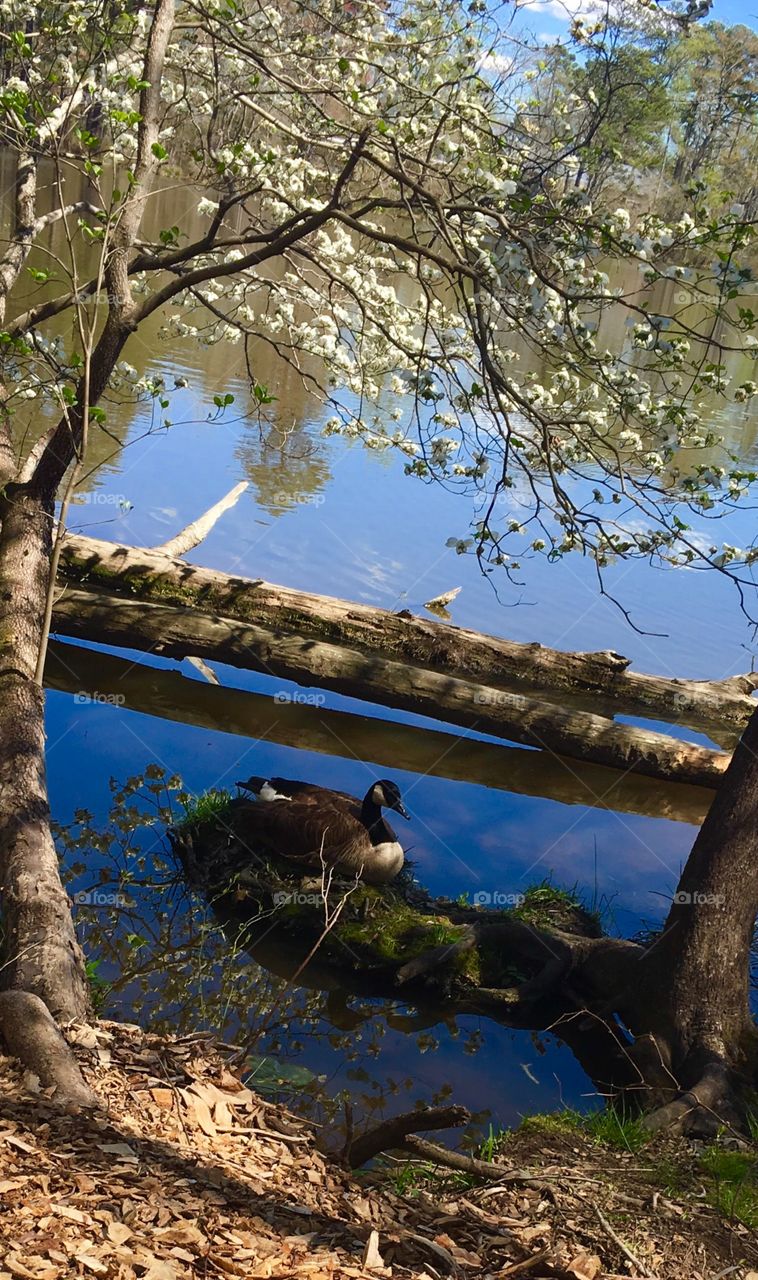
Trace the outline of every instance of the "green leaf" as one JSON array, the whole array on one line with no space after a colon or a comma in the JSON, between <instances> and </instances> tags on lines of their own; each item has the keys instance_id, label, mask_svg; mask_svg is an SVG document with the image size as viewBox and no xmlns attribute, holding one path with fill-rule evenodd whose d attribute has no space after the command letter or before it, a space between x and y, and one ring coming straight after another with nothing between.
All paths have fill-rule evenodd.
<instances>
[{"instance_id":1,"label":"green leaf","mask_svg":"<svg viewBox=\"0 0 758 1280\"><path fill-rule=\"evenodd\" d=\"M158 142L154 142L151 147L152 154L160 161L165 160L168 156L168 152L162 144Z\"/></svg>"},{"instance_id":2,"label":"green leaf","mask_svg":"<svg viewBox=\"0 0 758 1280\"><path fill-rule=\"evenodd\" d=\"M274 1091L287 1087L302 1088L318 1078L309 1069L298 1064L279 1062L272 1058L253 1054L246 1059L244 1065L245 1072L250 1074L250 1082L259 1092Z\"/></svg>"}]
</instances>

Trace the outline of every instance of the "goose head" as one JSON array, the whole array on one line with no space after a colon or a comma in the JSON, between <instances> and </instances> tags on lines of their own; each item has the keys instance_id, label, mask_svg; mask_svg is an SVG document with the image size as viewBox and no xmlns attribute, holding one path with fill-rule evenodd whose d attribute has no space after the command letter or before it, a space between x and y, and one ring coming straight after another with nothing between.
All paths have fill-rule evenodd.
<instances>
[{"instance_id":1,"label":"goose head","mask_svg":"<svg viewBox=\"0 0 758 1280\"><path fill-rule=\"evenodd\" d=\"M378 781L371 787L366 795L364 803L379 808L389 808L400 814L405 820L410 820L410 816L403 804L400 791L396 784L390 780L383 779Z\"/></svg>"}]
</instances>

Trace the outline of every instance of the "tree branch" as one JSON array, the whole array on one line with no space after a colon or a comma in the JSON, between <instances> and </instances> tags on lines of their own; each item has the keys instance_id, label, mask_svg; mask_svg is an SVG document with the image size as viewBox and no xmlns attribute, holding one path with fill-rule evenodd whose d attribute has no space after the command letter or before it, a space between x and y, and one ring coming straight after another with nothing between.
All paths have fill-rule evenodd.
<instances>
[{"instance_id":1,"label":"tree branch","mask_svg":"<svg viewBox=\"0 0 758 1280\"><path fill-rule=\"evenodd\" d=\"M68 467L80 450L85 421L91 405L96 404L106 387L117 360L130 333L136 326L135 309L130 290L127 257L138 234L144 210L144 189L157 163L154 149L158 137L163 67L174 19L174 0L158 0L152 19L143 66L144 87L140 95L140 120L133 182L118 221L112 231L110 251L105 258L104 281L108 294L108 314L104 328L88 366L86 380L79 380L76 405L60 419L51 437L47 440L30 482L38 492L49 495L55 493Z\"/></svg>"},{"instance_id":2,"label":"tree branch","mask_svg":"<svg viewBox=\"0 0 758 1280\"><path fill-rule=\"evenodd\" d=\"M34 226L34 234L38 235L47 227L72 214L86 212L97 218L103 213L103 209L88 201L82 200L54 210L36 219Z\"/></svg>"},{"instance_id":3,"label":"tree branch","mask_svg":"<svg viewBox=\"0 0 758 1280\"><path fill-rule=\"evenodd\" d=\"M458 1151L452 1151L410 1133L400 1144L400 1148L426 1161L431 1162L490 1181L502 1183L526 1183L534 1185L539 1189L554 1190L545 1179L543 1175L532 1173L528 1170L512 1170L477 1158Z\"/></svg>"},{"instance_id":4,"label":"tree branch","mask_svg":"<svg viewBox=\"0 0 758 1280\"><path fill-rule=\"evenodd\" d=\"M464 1106L453 1105L403 1113L382 1122L352 1141L347 1152L347 1161L352 1169L359 1167L381 1152L403 1146L406 1139L420 1130L443 1129L462 1126L471 1120L470 1112Z\"/></svg>"},{"instance_id":5,"label":"tree branch","mask_svg":"<svg viewBox=\"0 0 758 1280\"><path fill-rule=\"evenodd\" d=\"M139 324L149 315L178 294L210 279L218 279L250 269L284 253L290 247L324 225L332 218L339 215L338 204L345 187L353 173L365 148L367 130L359 135L351 153L336 180L330 201L326 206L294 225L284 224L287 229L265 247L237 260L227 263L212 263L205 267L198 268L170 282L145 302L135 318L135 325Z\"/></svg>"},{"instance_id":6,"label":"tree branch","mask_svg":"<svg viewBox=\"0 0 758 1280\"><path fill-rule=\"evenodd\" d=\"M36 226L37 167L35 158L29 151L18 154L16 173L14 215L14 226L11 240L0 262L0 324L4 320L8 296L15 283L32 245Z\"/></svg>"}]
</instances>

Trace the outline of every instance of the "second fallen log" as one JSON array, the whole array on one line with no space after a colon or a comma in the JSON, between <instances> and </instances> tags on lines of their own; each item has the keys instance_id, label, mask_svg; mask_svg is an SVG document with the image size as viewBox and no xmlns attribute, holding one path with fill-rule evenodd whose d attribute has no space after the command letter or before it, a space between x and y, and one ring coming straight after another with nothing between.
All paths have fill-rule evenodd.
<instances>
[{"instance_id":1,"label":"second fallen log","mask_svg":"<svg viewBox=\"0 0 758 1280\"><path fill-rule=\"evenodd\" d=\"M620 713L673 721L708 732L723 746L733 746L756 705L749 694L758 687L758 674L751 673L720 681L673 679L629 670L629 659L611 651L587 652L558 651L537 643L525 644L411 615L233 575L172 559L163 548L139 548L71 534L64 540L59 581L94 586L108 594L119 594L153 603L184 605L273 631L286 630L320 641L359 650L492 686L520 684L527 695L542 689L545 697L584 694ZM186 545L186 531L166 547ZM208 512L193 527L206 525Z\"/></svg>"},{"instance_id":2,"label":"second fallen log","mask_svg":"<svg viewBox=\"0 0 758 1280\"><path fill-rule=\"evenodd\" d=\"M151 604L91 590L69 589L56 601L53 628L59 634L181 658L189 654L394 707L567 756L655 777L713 786L728 766L729 756L645 729L619 724L607 718L420 668L288 632L277 632L185 607Z\"/></svg>"}]
</instances>

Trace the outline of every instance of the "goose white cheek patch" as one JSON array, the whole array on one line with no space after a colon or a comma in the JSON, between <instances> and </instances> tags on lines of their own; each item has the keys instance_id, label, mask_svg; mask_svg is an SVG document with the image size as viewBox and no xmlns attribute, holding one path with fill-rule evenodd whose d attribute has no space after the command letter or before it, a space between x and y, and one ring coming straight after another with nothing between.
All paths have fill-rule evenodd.
<instances>
[{"instance_id":1,"label":"goose white cheek patch","mask_svg":"<svg viewBox=\"0 0 758 1280\"><path fill-rule=\"evenodd\" d=\"M292 797L278 793L272 785L268 781L263 784L258 793L259 799L268 802L276 800L291 800Z\"/></svg>"}]
</instances>

